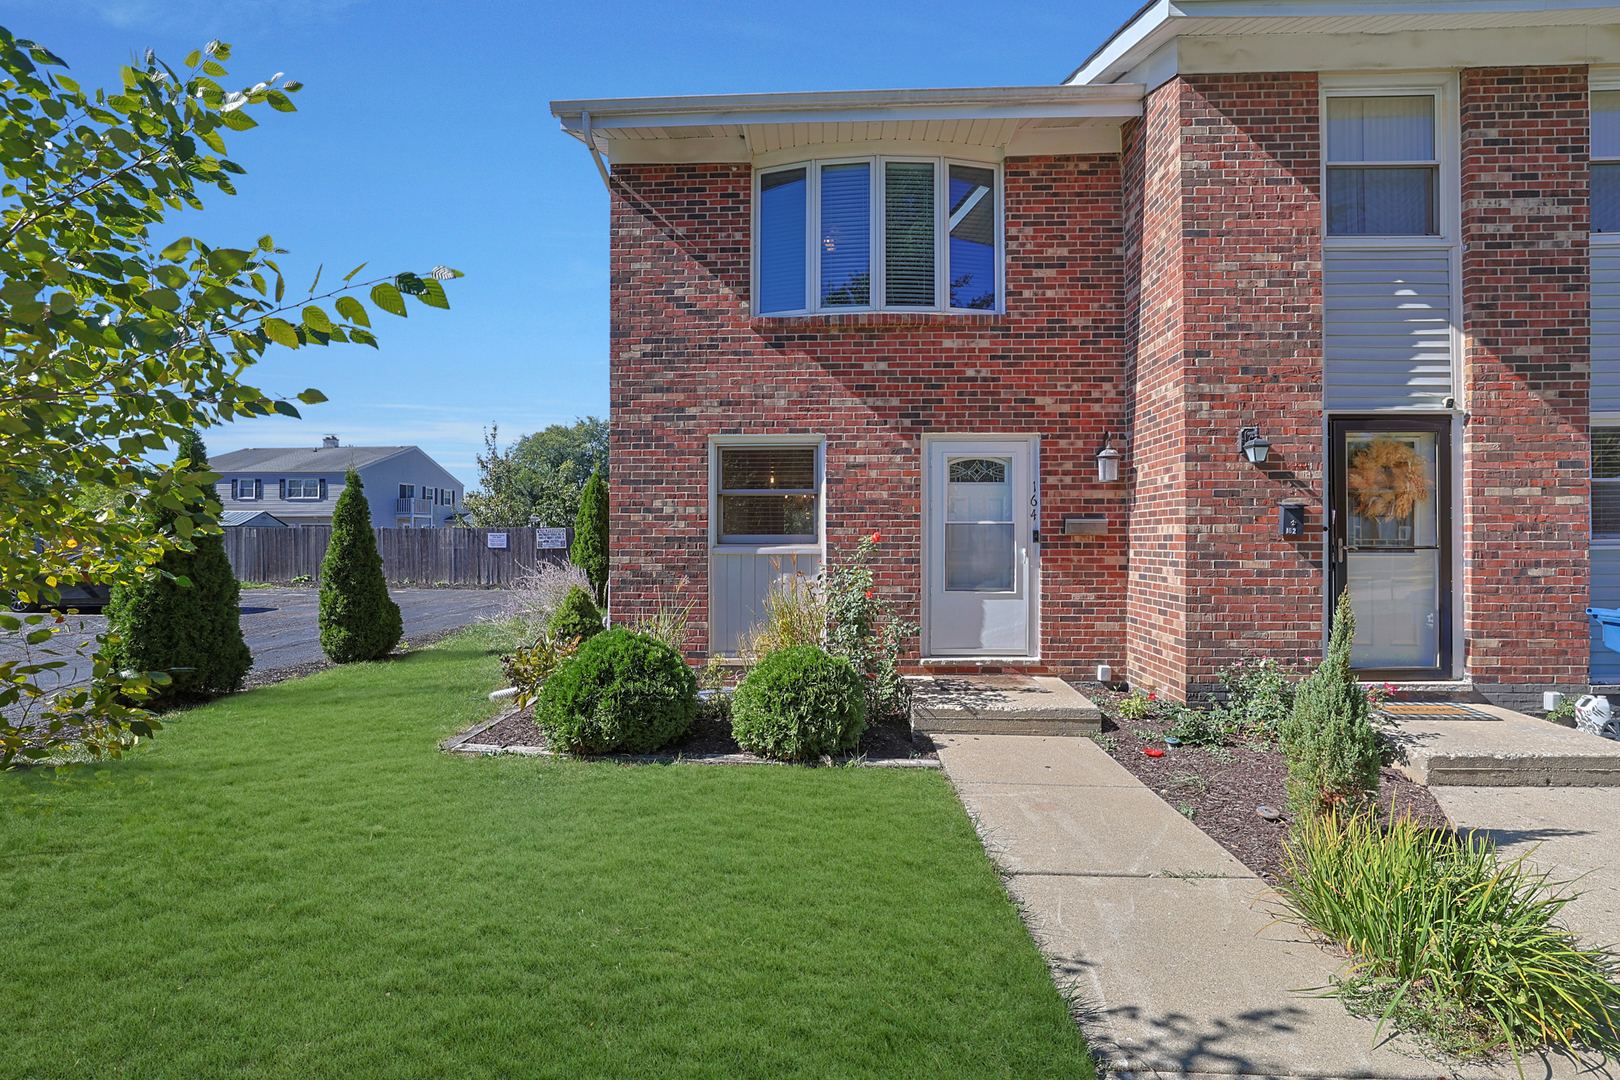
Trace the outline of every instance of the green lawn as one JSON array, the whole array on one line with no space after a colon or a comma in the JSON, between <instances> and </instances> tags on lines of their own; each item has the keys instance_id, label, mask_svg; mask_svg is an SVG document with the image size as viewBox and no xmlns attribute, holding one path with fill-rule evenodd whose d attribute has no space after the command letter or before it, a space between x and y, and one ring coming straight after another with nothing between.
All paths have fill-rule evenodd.
<instances>
[{"instance_id":1,"label":"green lawn","mask_svg":"<svg viewBox=\"0 0 1620 1080\"><path fill-rule=\"evenodd\" d=\"M746 1076L1092 1077L1083 1041L943 777L915 770L609 765L440 755L434 742L490 710L483 696L499 682L486 640L473 634L392 663L333 670L180 714L154 741L120 763L0 775L0 893L10 913L0 959L7 1038L0 1077L531 1077Z\"/></svg>"}]
</instances>

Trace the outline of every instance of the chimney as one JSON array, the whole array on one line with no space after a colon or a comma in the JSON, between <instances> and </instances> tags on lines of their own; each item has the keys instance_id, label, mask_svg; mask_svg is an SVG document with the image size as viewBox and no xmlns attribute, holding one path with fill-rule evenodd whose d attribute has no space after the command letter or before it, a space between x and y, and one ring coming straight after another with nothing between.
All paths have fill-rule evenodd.
<instances>
[{"instance_id":1,"label":"chimney","mask_svg":"<svg viewBox=\"0 0 1620 1080\"><path fill-rule=\"evenodd\" d=\"M339 448L339 441L337 435L326 435L323 439L322 448Z\"/></svg>"}]
</instances>

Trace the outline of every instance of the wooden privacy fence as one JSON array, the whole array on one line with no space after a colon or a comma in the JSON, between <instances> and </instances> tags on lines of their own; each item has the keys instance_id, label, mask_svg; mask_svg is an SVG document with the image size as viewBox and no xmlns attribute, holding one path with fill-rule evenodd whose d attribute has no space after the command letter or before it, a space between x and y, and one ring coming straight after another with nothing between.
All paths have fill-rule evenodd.
<instances>
[{"instance_id":1,"label":"wooden privacy fence","mask_svg":"<svg viewBox=\"0 0 1620 1080\"><path fill-rule=\"evenodd\" d=\"M541 548L535 528L509 529L435 528L426 529L378 528L374 531L386 578L393 583L509 586L542 562L567 563L567 548ZM225 549L238 580L249 582L289 582L304 575L317 582L332 530L330 526L280 527L242 527L224 528ZM490 547L490 535L504 536L506 547ZM571 544L573 529L565 531Z\"/></svg>"}]
</instances>

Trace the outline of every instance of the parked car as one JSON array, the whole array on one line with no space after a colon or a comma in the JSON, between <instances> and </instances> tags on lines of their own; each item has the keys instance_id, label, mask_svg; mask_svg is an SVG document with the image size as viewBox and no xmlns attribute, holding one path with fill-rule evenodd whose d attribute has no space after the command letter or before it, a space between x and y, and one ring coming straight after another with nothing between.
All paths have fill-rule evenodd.
<instances>
[{"instance_id":1,"label":"parked car","mask_svg":"<svg viewBox=\"0 0 1620 1080\"><path fill-rule=\"evenodd\" d=\"M41 612L51 610L69 611L76 610L81 613L100 612L110 600L110 585L87 583L64 584L58 586L60 602L48 605L23 601L13 592L10 607L14 612Z\"/></svg>"}]
</instances>

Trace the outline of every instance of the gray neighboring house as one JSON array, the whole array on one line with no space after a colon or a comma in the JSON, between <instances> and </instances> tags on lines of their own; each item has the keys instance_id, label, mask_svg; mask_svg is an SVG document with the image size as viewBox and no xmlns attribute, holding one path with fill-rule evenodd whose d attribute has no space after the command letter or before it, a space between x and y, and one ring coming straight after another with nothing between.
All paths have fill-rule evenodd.
<instances>
[{"instance_id":1,"label":"gray neighboring house","mask_svg":"<svg viewBox=\"0 0 1620 1080\"><path fill-rule=\"evenodd\" d=\"M288 526L329 525L347 470L353 468L362 479L374 527L436 528L452 523L461 511L465 486L417 446L341 446L336 436L327 436L319 448L251 448L213 456L210 468L223 476L215 488L224 511L266 511Z\"/></svg>"}]
</instances>

